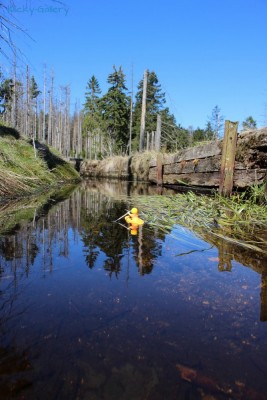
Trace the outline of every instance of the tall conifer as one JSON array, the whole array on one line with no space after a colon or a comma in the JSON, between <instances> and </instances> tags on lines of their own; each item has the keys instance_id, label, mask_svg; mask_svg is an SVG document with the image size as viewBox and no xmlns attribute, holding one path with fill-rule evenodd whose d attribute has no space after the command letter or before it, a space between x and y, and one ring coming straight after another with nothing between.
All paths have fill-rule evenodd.
<instances>
[{"instance_id":1,"label":"tall conifer","mask_svg":"<svg viewBox=\"0 0 267 400\"><path fill-rule=\"evenodd\" d=\"M110 145L112 149L112 152L119 153L125 153L127 148L129 137L129 126L130 104L130 100L126 93L127 92L127 88L125 84L125 75L120 66L118 70L114 65L113 67L114 72L109 75L107 81L110 86L107 93L102 98L100 102L102 115L110 141Z\"/></svg>"}]
</instances>

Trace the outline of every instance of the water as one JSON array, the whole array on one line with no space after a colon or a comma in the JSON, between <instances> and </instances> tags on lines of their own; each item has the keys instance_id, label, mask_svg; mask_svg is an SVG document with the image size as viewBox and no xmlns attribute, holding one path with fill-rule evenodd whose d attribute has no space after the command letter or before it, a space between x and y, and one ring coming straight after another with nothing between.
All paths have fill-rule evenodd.
<instances>
[{"instance_id":1,"label":"water","mask_svg":"<svg viewBox=\"0 0 267 400\"><path fill-rule=\"evenodd\" d=\"M202 238L180 226L176 226L167 234L151 228L147 223L133 236L124 226L113 222L127 210L132 193L126 183L90 183L81 185L65 200L57 204L50 201L49 212L35 212L34 216L9 225L0 238L0 399L88 400L237 399L267 399L267 385L267 312L267 272L266 257L221 242L215 246L207 235ZM135 195L157 190L144 186L133 187Z\"/></svg>"}]
</instances>

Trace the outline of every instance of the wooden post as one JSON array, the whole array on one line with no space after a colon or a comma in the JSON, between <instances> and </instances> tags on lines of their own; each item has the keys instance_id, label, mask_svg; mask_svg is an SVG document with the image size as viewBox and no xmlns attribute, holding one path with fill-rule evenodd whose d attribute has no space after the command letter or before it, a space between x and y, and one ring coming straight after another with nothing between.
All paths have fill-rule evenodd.
<instances>
[{"instance_id":1,"label":"wooden post","mask_svg":"<svg viewBox=\"0 0 267 400\"><path fill-rule=\"evenodd\" d=\"M156 151L160 151L161 143L161 117L158 113L157 116L157 123L155 139L155 149Z\"/></svg>"},{"instance_id":2,"label":"wooden post","mask_svg":"<svg viewBox=\"0 0 267 400\"><path fill-rule=\"evenodd\" d=\"M157 158L157 185L162 185L163 181L163 155L160 153L158 153Z\"/></svg>"},{"instance_id":3,"label":"wooden post","mask_svg":"<svg viewBox=\"0 0 267 400\"><path fill-rule=\"evenodd\" d=\"M223 145L221 163L220 185L219 189L219 193L225 196L230 196L232 192L233 186L234 169L237 139L237 134L238 122L232 122L226 119L225 123Z\"/></svg>"},{"instance_id":4,"label":"wooden post","mask_svg":"<svg viewBox=\"0 0 267 400\"><path fill-rule=\"evenodd\" d=\"M147 83L147 75L148 73L146 69L144 73L143 86L142 105L141 118L140 135L139 150L141 153L144 149L144 141L145 125L146 107L146 101Z\"/></svg>"}]
</instances>

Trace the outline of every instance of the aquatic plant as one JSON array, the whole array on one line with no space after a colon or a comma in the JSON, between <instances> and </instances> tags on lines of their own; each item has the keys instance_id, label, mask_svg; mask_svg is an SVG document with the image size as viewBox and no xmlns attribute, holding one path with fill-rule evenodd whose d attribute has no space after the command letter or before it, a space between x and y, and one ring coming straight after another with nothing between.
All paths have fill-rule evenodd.
<instances>
[{"instance_id":1,"label":"aquatic plant","mask_svg":"<svg viewBox=\"0 0 267 400\"><path fill-rule=\"evenodd\" d=\"M197 233L209 232L212 235L225 240L245 247L254 250L267 253L267 244L264 238L264 232L266 232L267 220L267 208L262 204L258 204L251 188L250 192L234 195L230 198L225 198L217 193L211 196L194 194L192 191L186 193L169 196L139 196L133 199L134 205L138 207L142 212L141 216L151 225L163 230L170 230L177 224L184 226ZM261 193L261 189L256 189Z\"/></svg>"}]
</instances>

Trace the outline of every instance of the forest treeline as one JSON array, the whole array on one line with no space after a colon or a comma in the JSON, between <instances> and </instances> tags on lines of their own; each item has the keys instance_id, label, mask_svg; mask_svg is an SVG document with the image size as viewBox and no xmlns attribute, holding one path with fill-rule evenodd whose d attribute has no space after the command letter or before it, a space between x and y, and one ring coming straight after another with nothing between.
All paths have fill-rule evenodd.
<instances>
[{"instance_id":1,"label":"forest treeline","mask_svg":"<svg viewBox=\"0 0 267 400\"><path fill-rule=\"evenodd\" d=\"M18 73L16 64L14 61L11 75L6 77L0 69L0 123L15 128L24 136L47 144L55 148L65 157L81 157L89 159L100 159L115 155L126 155L139 150L140 129L143 92L143 79L142 76L134 93L134 88L130 92L126 85L126 76L123 71L122 67L113 66L113 70L107 77L108 89L104 94L97 78L94 74L89 78L86 86L82 106L77 102L72 109L71 90L69 85L61 86L57 88L54 75L44 70L42 87L38 85L28 66L22 72ZM147 70L147 77L145 135L145 148L149 150L153 148L153 134L156 130L157 116L161 116L161 147L166 151L173 152L202 141L214 140L221 136L223 128L224 118L218 105L214 107L204 129L198 127L195 129L191 126L186 128L180 125L166 105L166 95L163 91L156 72ZM243 123L243 128L256 128L256 123L252 117L248 117Z\"/></svg>"}]
</instances>

